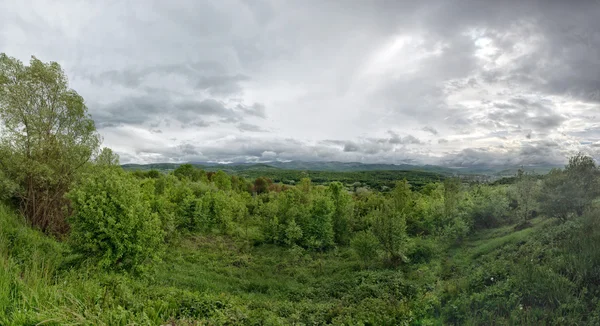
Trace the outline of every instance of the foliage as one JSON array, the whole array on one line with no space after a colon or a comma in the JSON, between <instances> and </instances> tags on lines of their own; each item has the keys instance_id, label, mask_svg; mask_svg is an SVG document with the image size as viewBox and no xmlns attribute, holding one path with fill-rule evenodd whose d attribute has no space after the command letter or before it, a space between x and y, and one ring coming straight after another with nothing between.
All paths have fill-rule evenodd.
<instances>
[{"instance_id":1,"label":"foliage","mask_svg":"<svg viewBox=\"0 0 600 326\"><path fill-rule=\"evenodd\" d=\"M234 215L234 211L231 198L228 197L226 193L221 190L217 191L209 191L202 197L193 214L195 218L196 225L192 226L193 229L201 229L210 231L214 228L216 228L225 234L231 230L231 225Z\"/></svg>"},{"instance_id":2,"label":"foliage","mask_svg":"<svg viewBox=\"0 0 600 326\"><path fill-rule=\"evenodd\" d=\"M167 216L180 220L180 214L196 218L197 228L189 228L189 224L180 224L181 237L167 246L163 262L155 261L153 278L138 278L120 273L104 272L85 265L73 265L67 247L22 225L16 217L0 210L0 324L36 324L50 320L59 324L249 324L414 324L437 325L489 324L490 319L499 324L597 324L600 320L597 296L600 292L597 212L591 202L582 216L560 224L543 217L529 218L532 227L515 231L509 204L517 184L493 186L460 186L453 198L453 208L447 210L443 184L432 184L415 193L404 181L385 194L366 190L350 198L353 208L348 218L351 240L348 246L335 244L336 185L322 187L305 180L287 190L253 195L238 187L225 191L208 182L177 178L173 174L141 179L125 174L113 166L96 165L87 171L98 176L95 181L115 179L100 171L109 171L135 185L127 193L150 205L146 210L157 217L159 228L166 229ZM120 190L95 185L84 192L113 194L119 198ZM231 230L243 225L249 229L243 237ZM255 239L265 239L247 246L248 233ZM377 263L380 252L385 254L386 264ZM222 232L221 225L228 225L229 231ZM409 224L414 231L407 232Z\"/></svg>"},{"instance_id":3,"label":"foliage","mask_svg":"<svg viewBox=\"0 0 600 326\"><path fill-rule=\"evenodd\" d=\"M396 181L405 179L417 190L433 182L440 182L448 177L444 174L434 172L414 170L409 171L399 170L351 171L300 170L282 169L262 164L221 166L209 166L196 164L192 166L201 171L217 171L220 169L229 174L244 178L251 180L262 178L269 183L284 183L290 185L295 185L303 178L307 177L311 179L313 183L326 185L336 181L340 182L349 188L367 187L375 190L380 191L386 187L392 189ZM138 170L147 170L154 169L166 172L177 171L182 165L163 163L161 164L133 165L123 165L124 169L133 171Z\"/></svg>"},{"instance_id":4,"label":"foliage","mask_svg":"<svg viewBox=\"0 0 600 326\"><path fill-rule=\"evenodd\" d=\"M193 165L189 164L182 164L173 171L173 174L179 178L180 180L187 179L190 181L194 182L199 181L205 176L203 171L194 167Z\"/></svg>"},{"instance_id":5,"label":"foliage","mask_svg":"<svg viewBox=\"0 0 600 326\"><path fill-rule=\"evenodd\" d=\"M476 229L497 227L507 223L509 218L509 207L508 196L505 188L501 186L493 188L485 186L476 186L474 190L470 194L470 206L469 213L471 222ZM531 208L531 204L530 201L528 205L522 204L523 207Z\"/></svg>"},{"instance_id":6,"label":"foliage","mask_svg":"<svg viewBox=\"0 0 600 326\"><path fill-rule=\"evenodd\" d=\"M231 179L226 173L221 170L218 170L214 176L213 176L211 181L215 184L218 189L222 190L227 191L232 189L231 180Z\"/></svg>"},{"instance_id":7,"label":"foliage","mask_svg":"<svg viewBox=\"0 0 600 326\"><path fill-rule=\"evenodd\" d=\"M73 90L68 88L67 78L60 66L56 62L44 63L33 56L28 67L16 59L0 53L0 116L2 123L3 136L0 145L0 165L8 178L18 185L15 193L20 202L21 210L31 224L45 231L56 233L65 233L68 229L64 215L66 203L63 197L77 177L77 173L89 160L98 147L99 139L94 126L94 122L88 114L83 98Z\"/></svg>"},{"instance_id":8,"label":"foliage","mask_svg":"<svg viewBox=\"0 0 600 326\"><path fill-rule=\"evenodd\" d=\"M335 243L342 245L346 245L349 243L349 239L351 235L351 220L353 209L353 203L352 198L340 182L334 182L328 185L328 192L332 199L334 207L332 218L333 222L333 230L335 237Z\"/></svg>"},{"instance_id":9,"label":"foliage","mask_svg":"<svg viewBox=\"0 0 600 326\"><path fill-rule=\"evenodd\" d=\"M380 244L378 239L372 232L368 231L361 231L356 234L352 240L350 244L352 248L363 264L363 266L368 266L371 262L377 258L378 254L378 249L380 248Z\"/></svg>"},{"instance_id":10,"label":"foliage","mask_svg":"<svg viewBox=\"0 0 600 326\"><path fill-rule=\"evenodd\" d=\"M18 185L12 180L6 176L4 172L0 170L0 201L5 201L13 197L16 193L18 189Z\"/></svg>"},{"instance_id":11,"label":"foliage","mask_svg":"<svg viewBox=\"0 0 600 326\"><path fill-rule=\"evenodd\" d=\"M144 266L153 262L159 257L163 241L163 232L161 228L161 222L157 214L151 211L150 203L146 200L144 192L152 190L142 188L137 179L123 171L118 167L105 167L99 166L89 174L72 190L68 194L74 212L69 221L72 228L70 240L74 250L87 258L97 261L99 266L106 269L113 269L133 271L142 271Z\"/></svg>"},{"instance_id":12,"label":"foliage","mask_svg":"<svg viewBox=\"0 0 600 326\"><path fill-rule=\"evenodd\" d=\"M532 217L536 211L536 198L538 195L539 188L535 176L526 173L520 169L516 177L515 187L516 213L517 217L522 220L526 220Z\"/></svg>"},{"instance_id":13,"label":"foliage","mask_svg":"<svg viewBox=\"0 0 600 326\"><path fill-rule=\"evenodd\" d=\"M286 171L263 165L230 168L227 172L212 167L206 172L191 164L174 165L174 171L159 170L126 172L119 167L118 156L106 147L95 156L98 140L81 98L66 87L66 78L57 64L43 64L34 58L29 68L4 55L0 56L0 109L8 131L2 139L0 163L5 167L0 174L0 200L19 201L30 222L48 231L56 231L62 214L68 214L71 232L65 244L30 228L7 206L0 202L0 324L66 324L155 325L230 324L234 325L327 324L391 325L488 324L600 324L600 233L598 204L600 173L592 158L581 155L573 156L564 170L555 170L543 177L518 172L510 181L479 185L418 171L371 171L340 173L329 171ZM547 217L561 217L560 223ZM63 122L71 129L61 130Z\"/></svg>"},{"instance_id":14,"label":"foliage","mask_svg":"<svg viewBox=\"0 0 600 326\"><path fill-rule=\"evenodd\" d=\"M332 216L334 212L334 205L331 199L324 195L321 194L316 196L312 204L310 219L304 223L305 226L303 230L304 242L308 247L319 249L324 249L334 245L334 233Z\"/></svg>"},{"instance_id":15,"label":"foliage","mask_svg":"<svg viewBox=\"0 0 600 326\"><path fill-rule=\"evenodd\" d=\"M573 209L578 216L581 216L595 198L600 195L600 171L591 157L585 156L580 153L569 159L569 164L565 167L564 172L567 176L570 187L570 193L564 195L571 197Z\"/></svg>"},{"instance_id":16,"label":"foliage","mask_svg":"<svg viewBox=\"0 0 600 326\"><path fill-rule=\"evenodd\" d=\"M543 186L539 195L539 200L542 212L550 216L565 220L574 214L580 217L591 204L593 199L600 195L600 172L592 158L578 154L570 159L568 164L564 170L554 169L544 178Z\"/></svg>"},{"instance_id":17,"label":"foliage","mask_svg":"<svg viewBox=\"0 0 600 326\"><path fill-rule=\"evenodd\" d=\"M268 192L270 184L273 182L264 177L260 177L255 179L253 186L253 192L255 192L258 194L260 194Z\"/></svg>"},{"instance_id":18,"label":"foliage","mask_svg":"<svg viewBox=\"0 0 600 326\"><path fill-rule=\"evenodd\" d=\"M373 222L373 233L379 240L383 250L384 250L390 263L396 264L406 260L404 253L405 247L407 240L405 215L401 212L392 209L389 205L386 205L371 212L371 219Z\"/></svg>"}]
</instances>

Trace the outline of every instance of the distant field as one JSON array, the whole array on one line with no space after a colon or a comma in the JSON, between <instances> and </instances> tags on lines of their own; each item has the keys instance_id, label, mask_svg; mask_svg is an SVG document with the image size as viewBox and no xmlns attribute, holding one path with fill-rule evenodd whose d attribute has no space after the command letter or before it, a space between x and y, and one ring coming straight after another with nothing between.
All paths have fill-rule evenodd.
<instances>
[{"instance_id":1,"label":"distant field","mask_svg":"<svg viewBox=\"0 0 600 326\"><path fill-rule=\"evenodd\" d=\"M320 171L308 170L304 171L300 170L282 169L263 164L257 164L255 165L226 165L214 166L194 165L197 167L209 171L222 170L227 173L243 177L249 179L254 179L260 177L266 177L272 179L275 183L293 184L305 177L309 177L315 184L323 184L335 181L339 181L349 186L368 186L372 188L380 189L384 187L392 187L396 181L406 179L417 190L428 183L442 181L449 175L433 172L413 170L412 171L394 170L347 171ZM171 171L179 165L173 164L149 164L147 165L124 165L123 168L130 170L147 170L154 169L165 172Z\"/></svg>"}]
</instances>

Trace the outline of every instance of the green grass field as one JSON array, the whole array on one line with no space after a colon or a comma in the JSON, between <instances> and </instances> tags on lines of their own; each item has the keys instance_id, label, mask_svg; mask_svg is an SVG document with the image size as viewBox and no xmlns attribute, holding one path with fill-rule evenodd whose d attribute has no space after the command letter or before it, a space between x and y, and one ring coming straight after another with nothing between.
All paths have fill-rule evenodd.
<instances>
[{"instance_id":1,"label":"green grass field","mask_svg":"<svg viewBox=\"0 0 600 326\"><path fill-rule=\"evenodd\" d=\"M479 232L460 243L443 248L440 244L433 253L421 260L394 269L378 264L363 267L350 250L345 248L322 253L266 245L252 246L243 241L216 235L209 236L189 235L175 241L154 271L144 278L96 271L93 267L73 265L68 247L24 226L17 216L2 206L0 212L0 325L158 325L170 322L179 325L209 324L300 325L332 323L349 325L412 324L416 325L469 324L552 324L564 322L597 320L599 311L589 297L598 288L584 283L569 270L569 254L556 245L578 229L578 223L559 224L542 218L532 221L533 227L514 232L511 225ZM590 266L579 265L579 272Z\"/></svg>"}]
</instances>

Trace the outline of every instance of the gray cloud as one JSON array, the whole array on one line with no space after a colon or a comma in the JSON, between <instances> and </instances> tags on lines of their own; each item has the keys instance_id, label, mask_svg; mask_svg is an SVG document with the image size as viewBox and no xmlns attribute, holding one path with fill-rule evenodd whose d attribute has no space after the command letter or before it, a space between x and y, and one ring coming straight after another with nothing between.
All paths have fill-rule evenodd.
<instances>
[{"instance_id":1,"label":"gray cloud","mask_svg":"<svg viewBox=\"0 0 600 326\"><path fill-rule=\"evenodd\" d=\"M595 1L477 1L473 0L389 1L384 0L336 2L326 1L284 2L236 0L226 1L168 1L151 0L133 7L123 3L85 2L38 3L0 2L0 49L25 61L33 54L45 61L55 60L64 66L72 86L83 96L108 146L115 147L124 161L233 160L263 161L268 159L353 160L376 162L404 162L464 165L558 162L579 149L600 158L600 80L600 4Z\"/></svg>"},{"instance_id":2,"label":"gray cloud","mask_svg":"<svg viewBox=\"0 0 600 326\"><path fill-rule=\"evenodd\" d=\"M422 128L422 130L430 133L434 135L438 135L438 131L434 128L430 126L426 126Z\"/></svg>"},{"instance_id":3,"label":"gray cloud","mask_svg":"<svg viewBox=\"0 0 600 326\"><path fill-rule=\"evenodd\" d=\"M265 118L264 106L257 103L249 107L238 105L232 108L227 107L224 102L209 98L202 100L187 99L182 101L174 102L168 97L161 97L156 95L148 94L146 96L128 97L107 105L96 112L93 116L99 128L112 127L125 124L138 125L151 122L154 127L158 125L155 121L167 118L173 119L187 126L207 127L216 123L205 120L212 117L223 123L237 123L242 121L247 117L252 116Z\"/></svg>"},{"instance_id":4,"label":"gray cloud","mask_svg":"<svg viewBox=\"0 0 600 326\"><path fill-rule=\"evenodd\" d=\"M422 144L422 142L418 139L415 137L411 135L405 136L407 137L402 138L402 143L405 144Z\"/></svg>"},{"instance_id":5,"label":"gray cloud","mask_svg":"<svg viewBox=\"0 0 600 326\"><path fill-rule=\"evenodd\" d=\"M265 106L262 104L258 103L254 103L254 104L250 106L246 106L242 104L238 104L237 109L238 107L238 110L250 116L254 116L259 118L263 118L263 119L267 117L266 114Z\"/></svg>"},{"instance_id":6,"label":"gray cloud","mask_svg":"<svg viewBox=\"0 0 600 326\"><path fill-rule=\"evenodd\" d=\"M268 132L268 131L256 125L247 123L239 123L237 126L238 129L243 132L245 131L252 132Z\"/></svg>"}]
</instances>

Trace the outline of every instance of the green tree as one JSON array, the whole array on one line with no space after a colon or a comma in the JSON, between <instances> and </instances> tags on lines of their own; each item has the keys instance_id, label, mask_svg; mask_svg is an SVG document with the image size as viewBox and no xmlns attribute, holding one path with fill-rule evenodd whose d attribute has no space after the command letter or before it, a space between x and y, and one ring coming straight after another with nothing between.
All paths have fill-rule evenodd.
<instances>
[{"instance_id":1,"label":"green tree","mask_svg":"<svg viewBox=\"0 0 600 326\"><path fill-rule=\"evenodd\" d=\"M478 229L496 227L507 221L509 206L508 196L504 187L492 187L485 185L476 185L468 194L468 204L461 207L462 214L458 214L454 219L463 219ZM531 200L526 204L522 204L530 210L532 203L532 199L528 199ZM458 223L461 227L464 225Z\"/></svg>"},{"instance_id":2,"label":"green tree","mask_svg":"<svg viewBox=\"0 0 600 326\"><path fill-rule=\"evenodd\" d=\"M373 226L373 233L379 240L382 247L386 253L389 261L394 265L407 260L404 254L405 246L407 241L406 228L406 219L404 214L400 211L394 209L388 204L380 208L375 210L370 213Z\"/></svg>"},{"instance_id":3,"label":"green tree","mask_svg":"<svg viewBox=\"0 0 600 326\"><path fill-rule=\"evenodd\" d=\"M344 245L348 245L351 234L351 218L353 211L353 203L352 198L340 182L331 182L328 187L328 192L332 199L334 207L334 211L332 216L334 233L336 243Z\"/></svg>"},{"instance_id":4,"label":"green tree","mask_svg":"<svg viewBox=\"0 0 600 326\"><path fill-rule=\"evenodd\" d=\"M288 222L288 224L285 229L285 237L284 241L286 245L291 246L295 244L302 239L303 235L302 229L296 223L293 219Z\"/></svg>"},{"instance_id":5,"label":"green tree","mask_svg":"<svg viewBox=\"0 0 600 326\"><path fill-rule=\"evenodd\" d=\"M19 186L15 193L19 200L21 210L31 224L45 231L63 234L68 228L64 213L67 202L64 197L84 166L99 147L99 138L92 119L88 114L83 98L68 86L67 78L60 66L56 62L44 63L32 56L29 67L16 59L0 53L0 119L2 123L2 139L0 143L0 165L8 177Z\"/></svg>"},{"instance_id":6,"label":"green tree","mask_svg":"<svg viewBox=\"0 0 600 326\"><path fill-rule=\"evenodd\" d=\"M210 231L214 228L218 229L223 233L228 233L231 228L234 212L234 207L237 206L236 203L232 203L232 198L222 191L209 191L201 198L201 205L196 206L196 211L194 215L196 216L196 223L199 223L195 229L200 229Z\"/></svg>"},{"instance_id":7,"label":"green tree","mask_svg":"<svg viewBox=\"0 0 600 326\"><path fill-rule=\"evenodd\" d=\"M161 228L161 221L156 213L152 213L150 204L138 180L118 167L104 167L100 166L93 169L67 195L71 202L74 213L69 220L72 226L70 241L74 250L88 258L96 260L102 268L135 271L142 271L147 263L151 263L159 258L164 241L164 234Z\"/></svg>"},{"instance_id":8,"label":"green tree","mask_svg":"<svg viewBox=\"0 0 600 326\"><path fill-rule=\"evenodd\" d=\"M582 215L586 208L590 207L593 201L599 194L600 189L598 168L592 158L579 154L569 159L569 163L564 170L554 169L544 177L543 185L539 194L540 210L548 216L565 220L572 214Z\"/></svg>"},{"instance_id":9,"label":"green tree","mask_svg":"<svg viewBox=\"0 0 600 326\"><path fill-rule=\"evenodd\" d=\"M515 190L517 205L516 210L518 218L522 220L526 220L530 218L536 202L538 188L536 178L532 175L526 173L523 169L519 169L516 177Z\"/></svg>"},{"instance_id":10,"label":"green tree","mask_svg":"<svg viewBox=\"0 0 600 326\"><path fill-rule=\"evenodd\" d=\"M409 184L405 178L404 180L396 182L395 186L391 192L391 201L392 209L399 211L402 214L407 214L411 207L413 203L413 195Z\"/></svg>"},{"instance_id":11,"label":"green tree","mask_svg":"<svg viewBox=\"0 0 600 326\"><path fill-rule=\"evenodd\" d=\"M216 174L212 177L212 181L218 189L226 191L232 190L231 177L221 170L220 170L216 172Z\"/></svg>"},{"instance_id":12,"label":"green tree","mask_svg":"<svg viewBox=\"0 0 600 326\"><path fill-rule=\"evenodd\" d=\"M119 156L110 149L111 148L103 147L98 156L95 159L95 163L99 165L108 166L118 166L119 164Z\"/></svg>"},{"instance_id":13,"label":"green tree","mask_svg":"<svg viewBox=\"0 0 600 326\"><path fill-rule=\"evenodd\" d=\"M574 190L571 183L569 183L567 174L563 171L559 169L552 169L544 178L544 182L539 195L540 211L549 217L555 217L565 221L573 211L574 207L570 193Z\"/></svg>"},{"instance_id":14,"label":"green tree","mask_svg":"<svg viewBox=\"0 0 600 326\"><path fill-rule=\"evenodd\" d=\"M201 170L194 167L193 165L189 164L183 164L179 166L173 171L173 174L179 178L180 180L187 179L190 181L194 182L199 181L201 180L204 173L205 172Z\"/></svg>"},{"instance_id":15,"label":"green tree","mask_svg":"<svg viewBox=\"0 0 600 326\"><path fill-rule=\"evenodd\" d=\"M313 201L311 209L311 217L303 231L306 244L310 247L317 249L324 249L334 245L334 234L332 217L334 210L334 206L332 200L327 196L320 194L319 193Z\"/></svg>"},{"instance_id":16,"label":"green tree","mask_svg":"<svg viewBox=\"0 0 600 326\"><path fill-rule=\"evenodd\" d=\"M4 201L9 199L13 197L18 189L19 188L17 184L12 180L10 178L6 177L5 173L1 170L0 171L0 201Z\"/></svg>"},{"instance_id":17,"label":"green tree","mask_svg":"<svg viewBox=\"0 0 600 326\"><path fill-rule=\"evenodd\" d=\"M248 190L248 183L245 178L236 176L232 176L231 178L231 182L232 190L236 191L237 192L247 192Z\"/></svg>"},{"instance_id":18,"label":"green tree","mask_svg":"<svg viewBox=\"0 0 600 326\"><path fill-rule=\"evenodd\" d=\"M567 175L570 191L571 202L575 213L580 216L584 213L585 209L589 207L594 199L600 195L600 172L592 158L579 153L569 159L569 162L564 171Z\"/></svg>"},{"instance_id":19,"label":"green tree","mask_svg":"<svg viewBox=\"0 0 600 326\"><path fill-rule=\"evenodd\" d=\"M380 243L378 239L372 232L368 231L360 231L355 235L350 244L354 252L358 256L362 263L364 267L369 265L373 260L377 258L379 253Z\"/></svg>"},{"instance_id":20,"label":"green tree","mask_svg":"<svg viewBox=\"0 0 600 326\"><path fill-rule=\"evenodd\" d=\"M458 178L448 178L443 181L444 191L444 212L447 219L451 219L456 212L460 195L461 187L461 180Z\"/></svg>"}]
</instances>

